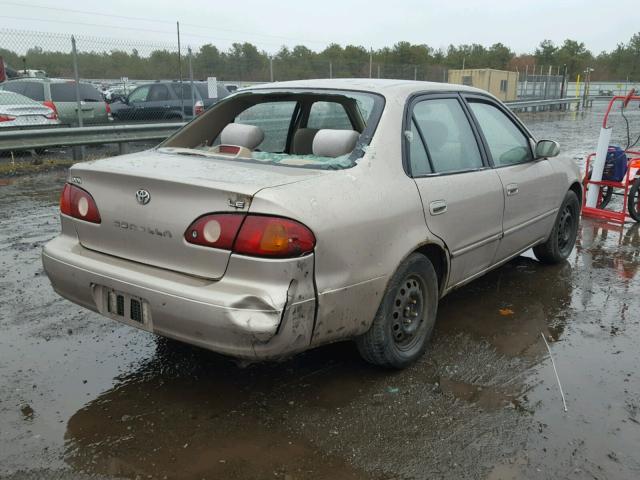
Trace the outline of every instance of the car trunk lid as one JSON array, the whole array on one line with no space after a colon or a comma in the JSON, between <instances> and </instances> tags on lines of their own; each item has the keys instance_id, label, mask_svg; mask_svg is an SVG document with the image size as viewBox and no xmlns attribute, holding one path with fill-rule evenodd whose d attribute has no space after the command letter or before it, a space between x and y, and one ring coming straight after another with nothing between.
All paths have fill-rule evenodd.
<instances>
[{"instance_id":1,"label":"car trunk lid","mask_svg":"<svg viewBox=\"0 0 640 480\"><path fill-rule=\"evenodd\" d=\"M192 222L204 214L216 212L246 213L254 193L264 188L294 182L325 173L319 170L299 169L247 163L195 156L161 153L156 150L75 165L70 172L70 181L89 192L94 198L101 217L101 224L94 224L79 220L75 221L79 241L86 248L149 265L211 279L219 279L224 275L230 255L229 251L195 245L185 242L184 233ZM148 193L148 203L137 199L139 190ZM244 201L244 209L239 207Z\"/></svg>"}]
</instances>

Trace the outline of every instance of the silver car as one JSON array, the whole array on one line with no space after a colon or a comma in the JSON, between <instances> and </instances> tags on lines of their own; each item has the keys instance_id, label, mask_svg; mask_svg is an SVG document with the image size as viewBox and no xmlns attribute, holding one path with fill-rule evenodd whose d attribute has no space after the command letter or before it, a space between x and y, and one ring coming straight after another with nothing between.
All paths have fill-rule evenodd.
<instances>
[{"instance_id":1,"label":"silver car","mask_svg":"<svg viewBox=\"0 0 640 480\"><path fill-rule=\"evenodd\" d=\"M13 92L0 91L0 128L13 127L39 127L60 124L56 112L52 109L26 97Z\"/></svg>"},{"instance_id":2,"label":"silver car","mask_svg":"<svg viewBox=\"0 0 640 480\"><path fill-rule=\"evenodd\" d=\"M134 327L243 359L277 359L330 342L354 338L363 357L376 365L403 368L423 355L434 327L439 298L531 248L542 263L563 262L575 243L582 191L577 166L569 158L558 158L558 143L536 139L500 101L481 90L458 85L390 80L312 80L259 85L227 97L153 150L73 165L61 199L62 234L44 246L43 264L55 290L73 302Z\"/></svg>"}]
</instances>

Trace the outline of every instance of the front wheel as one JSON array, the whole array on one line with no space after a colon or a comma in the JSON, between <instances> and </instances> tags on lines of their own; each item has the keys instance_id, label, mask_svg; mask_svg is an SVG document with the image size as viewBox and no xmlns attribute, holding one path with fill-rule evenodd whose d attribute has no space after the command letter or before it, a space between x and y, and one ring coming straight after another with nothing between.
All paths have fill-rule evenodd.
<instances>
[{"instance_id":1,"label":"front wheel","mask_svg":"<svg viewBox=\"0 0 640 480\"><path fill-rule=\"evenodd\" d=\"M573 249L576 240L579 222L580 208L580 204L577 196L574 191L569 190L566 194L557 217L550 236L544 244L538 245L533 248L534 254L539 261L549 264L555 264L564 261L569 255Z\"/></svg>"},{"instance_id":2,"label":"front wheel","mask_svg":"<svg viewBox=\"0 0 640 480\"><path fill-rule=\"evenodd\" d=\"M391 279L370 329L356 340L359 352L366 361L381 366L397 368L404 368L414 362L422 355L431 336L435 323L438 299L438 283L436 273L429 259L420 254L414 253L403 262Z\"/></svg>"}]
</instances>

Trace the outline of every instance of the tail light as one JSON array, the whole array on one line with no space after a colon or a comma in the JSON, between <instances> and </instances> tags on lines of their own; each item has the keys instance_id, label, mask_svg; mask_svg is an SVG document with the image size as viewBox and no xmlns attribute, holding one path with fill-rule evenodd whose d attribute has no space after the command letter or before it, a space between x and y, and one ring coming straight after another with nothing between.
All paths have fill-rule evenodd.
<instances>
[{"instance_id":1,"label":"tail light","mask_svg":"<svg viewBox=\"0 0 640 480\"><path fill-rule=\"evenodd\" d=\"M289 258L301 256L312 252L315 246L315 238L311 230L299 222L285 218L272 216L233 214L210 214L199 218L189 226L184 235L186 242L208 247L230 250L235 253L251 256L278 258Z\"/></svg>"},{"instance_id":2,"label":"tail light","mask_svg":"<svg viewBox=\"0 0 640 480\"><path fill-rule=\"evenodd\" d=\"M194 106L194 113L195 115L199 115L203 113L204 111L204 105L202 101L197 101Z\"/></svg>"},{"instance_id":3,"label":"tail light","mask_svg":"<svg viewBox=\"0 0 640 480\"><path fill-rule=\"evenodd\" d=\"M92 196L84 190L76 186L67 183L64 187L60 200L60 209L63 214L82 220L97 224L101 223L101 218L96 204Z\"/></svg>"},{"instance_id":4,"label":"tail light","mask_svg":"<svg viewBox=\"0 0 640 480\"><path fill-rule=\"evenodd\" d=\"M52 113L46 116L47 119L51 119L54 120L58 119L58 114L56 106L55 106L54 102L50 101L45 101L44 100L43 105L51 109Z\"/></svg>"},{"instance_id":5,"label":"tail light","mask_svg":"<svg viewBox=\"0 0 640 480\"><path fill-rule=\"evenodd\" d=\"M17 118L15 116L7 115L0 115L0 122L4 122L13 121Z\"/></svg>"}]
</instances>

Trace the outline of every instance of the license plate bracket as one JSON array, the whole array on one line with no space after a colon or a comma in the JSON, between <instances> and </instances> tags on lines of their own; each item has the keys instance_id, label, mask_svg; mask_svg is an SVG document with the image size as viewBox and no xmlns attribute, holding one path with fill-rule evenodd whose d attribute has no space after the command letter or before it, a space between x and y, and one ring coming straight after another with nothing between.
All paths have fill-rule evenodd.
<instances>
[{"instance_id":1,"label":"license plate bracket","mask_svg":"<svg viewBox=\"0 0 640 480\"><path fill-rule=\"evenodd\" d=\"M119 321L122 321L136 325L149 327L151 322L151 315L149 303L142 298L120 291L114 289L104 288L104 298L105 314Z\"/></svg>"}]
</instances>

